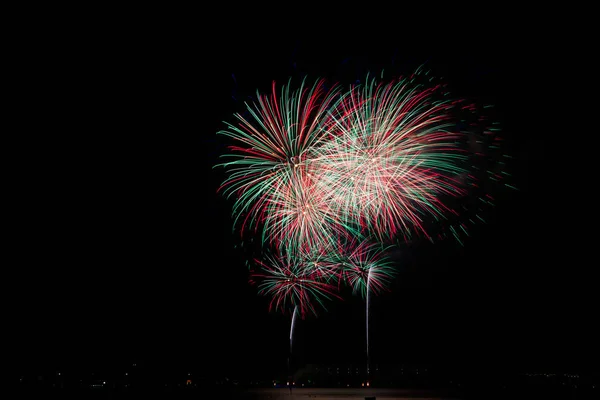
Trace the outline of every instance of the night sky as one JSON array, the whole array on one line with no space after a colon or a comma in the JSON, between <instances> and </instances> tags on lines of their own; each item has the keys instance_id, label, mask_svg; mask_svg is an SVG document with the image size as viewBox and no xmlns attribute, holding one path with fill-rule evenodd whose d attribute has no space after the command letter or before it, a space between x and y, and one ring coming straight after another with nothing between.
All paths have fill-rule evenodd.
<instances>
[{"instance_id":1,"label":"night sky","mask_svg":"<svg viewBox=\"0 0 600 400\"><path fill-rule=\"evenodd\" d=\"M80 46L98 51L83 51L75 58L70 45L54 47L40 39L40 58L53 66L38 80L51 89L46 95L50 106L39 116L38 129L27 141L23 168L32 172L26 186L34 193L23 200L28 209L17 237L25 239L16 266L19 285L17 330L23 368L116 368L133 360L163 366L188 366L206 371L239 371L251 366L285 365L290 318L268 311L267 302L248 282L248 271L230 213L233 202L216 193L224 172L213 168L226 143L215 134L256 90L267 91L273 81L298 83L303 76L351 82L371 71L409 72L424 63L447 80L457 95L495 104L509 148L515 158L512 171L518 191L505 191L488 214L488 224L477 227L462 247L452 240L431 244L423 240L402 246L394 255L399 270L390 292L374 299L371 317L372 358L382 362L522 370L588 370L596 354L592 283L585 271L593 266L581 258L571 221L564 218L564 190L558 185L553 142L560 128L549 121L560 108L547 85L555 53L500 38L464 43L450 35L441 44L405 47L400 40L365 37L342 45L308 40L211 41L208 36L196 41L184 33L167 36L128 32L106 48L102 37L88 39ZM304 362L364 362L364 302L347 296L344 302L330 302L328 312L298 322L295 341L297 354Z\"/></svg>"}]
</instances>

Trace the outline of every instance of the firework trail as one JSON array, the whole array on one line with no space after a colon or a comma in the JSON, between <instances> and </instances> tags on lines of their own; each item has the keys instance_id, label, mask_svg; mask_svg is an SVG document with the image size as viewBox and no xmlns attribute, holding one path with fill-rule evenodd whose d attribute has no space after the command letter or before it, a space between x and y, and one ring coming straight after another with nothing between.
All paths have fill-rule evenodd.
<instances>
[{"instance_id":1,"label":"firework trail","mask_svg":"<svg viewBox=\"0 0 600 400\"><path fill-rule=\"evenodd\" d=\"M365 321L366 341L367 363L367 370L369 370L370 352L369 332L370 328L369 312L371 303L371 296L386 291L388 286L396 273L396 269L387 257L387 248L381 246L380 244L364 241L359 243L353 242L345 248L340 265L341 271L342 279L352 290L354 294L359 294L366 299L365 306Z\"/></svg>"},{"instance_id":2,"label":"firework trail","mask_svg":"<svg viewBox=\"0 0 600 400\"><path fill-rule=\"evenodd\" d=\"M371 268L367 278L367 284L366 310L365 314L366 322L366 341L367 363L367 374L370 370L370 353L369 330L369 315L371 291Z\"/></svg>"},{"instance_id":3,"label":"firework trail","mask_svg":"<svg viewBox=\"0 0 600 400\"><path fill-rule=\"evenodd\" d=\"M293 334L296 321L298 314L298 309L297 305L294 309L291 322L290 333L290 351L289 349L290 355L292 354L293 344Z\"/></svg>"}]
</instances>

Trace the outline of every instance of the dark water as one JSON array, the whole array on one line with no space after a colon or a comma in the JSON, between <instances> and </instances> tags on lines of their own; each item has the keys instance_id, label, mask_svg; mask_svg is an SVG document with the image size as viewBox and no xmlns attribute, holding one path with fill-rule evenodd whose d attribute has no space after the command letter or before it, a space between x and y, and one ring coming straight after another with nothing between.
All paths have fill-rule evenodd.
<instances>
[{"instance_id":1,"label":"dark water","mask_svg":"<svg viewBox=\"0 0 600 400\"><path fill-rule=\"evenodd\" d=\"M504 387L500 386L455 388L446 390L425 390L382 388L294 388L290 394L289 388L237 389L220 387L206 388L176 388L172 389L152 388L139 388L135 390L101 388L97 389L82 388L70 389L32 387L20 388L17 395L9 398L14 399L37 399L118 400L138 399L142 400L157 399L183 399L280 400L353 400L357 399L388 400L400 399L463 400L475 399L482 400L510 399L515 400L534 400L538 399L551 400L579 400L600 398L600 388L583 387L529 385L520 387Z\"/></svg>"},{"instance_id":2,"label":"dark water","mask_svg":"<svg viewBox=\"0 0 600 400\"><path fill-rule=\"evenodd\" d=\"M434 392L402 389L390 389L328 388L294 389L290 392L288 388L239 390L227 389L209 389L147 390L123 391L102 389L96 390L77 390L55 389L36 390L32 389L22 392L19 398L26 399L114 399L138 399L142 400L159 399L202 399L260 400L332 400L343 399L347 400L360 399L385 399L389 400L398 399L424 399L439 400L458 399L454 397L442 396Z\"/></svg>"}]
</instances>

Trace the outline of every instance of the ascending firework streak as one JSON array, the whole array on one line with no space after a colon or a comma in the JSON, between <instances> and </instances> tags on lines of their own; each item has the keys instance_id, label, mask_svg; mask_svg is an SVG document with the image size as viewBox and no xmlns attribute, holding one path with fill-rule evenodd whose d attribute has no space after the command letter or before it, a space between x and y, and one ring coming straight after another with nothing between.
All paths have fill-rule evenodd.
<instances>
[{"instance_id":1,"label":"ascending firework streak","mask_svg":"<svg viewBox=\"0 0 600 400\"><path fill-rule=\"evenodd\" d=\"M293 335L295 324L298 314L298 308L299 307L295 306L291 320L290 332L289 343L288 366L288 376L291 376L291 360L293 352Z\"/></svg>"},{"instance_id":2,"label":"ascending firework streak","mask_svg":"<svg viewBox=\"0 0 600 400\"><path fill-rule=\"evenodd\" d=\"M369 317L370 301L371 293L370 286L371 282L372 270L370 270L367 279L367 287L366 310L366 339L367 361L367 376L370 372L370 353L369 330Z\"/></svg>"},{"instance_id":3,"label":"ascending firework streak","mask_svg":"<svg viewBox=\"0 0 600 400\"><path fill-rule=\"evenodd\" d=\"M365 309L366 346L367 358L367 372L370 368L369 313L372 294L378 294L387 289L388 285L395 274L395 270L390 261L386 259L385 254L386 249L379 245L364 241L358 244L353 243L345 249L341 264L341 269L344 281L352 288L354 293L358 293L366 300Z\"/></svg>"},{"instance_id":4,"label":"ascending firework streak","mask_svg":"<svg viewBox=\"0 0 600 400\"><path fill-rule=\"evenodd\" d=\"M298 306L294 307L294 310L291 321L290 334L290 355L292 354L293 344L293 335L295 324L298 314Z\"/></svg>"}]
</instances>

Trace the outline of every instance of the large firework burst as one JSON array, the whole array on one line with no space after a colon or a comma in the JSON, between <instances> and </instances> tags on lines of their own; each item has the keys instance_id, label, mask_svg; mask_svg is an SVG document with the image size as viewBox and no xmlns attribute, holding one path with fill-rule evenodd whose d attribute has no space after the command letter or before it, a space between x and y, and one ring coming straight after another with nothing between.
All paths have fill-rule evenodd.
<instances>
[{"instance_id":1,"label":"large firework burst","mask_svg":"<svg viewBox=\"0 0 600 400\"><path fill-rule=\"evenodd\" d=\"M262 237L265 242L271 242L278 246L291 243L297 246L303 243L313 244L317 237L321 238L328 237L331 230L341 230L332 224L336 219L320 201L322 197L313 183L313 178L307 170L309 149L317 145L323 135L323 123L330 107L337 97L337 88L326 89L324 81L320 80L311 87L307 88L304 81L298 90L292 91L289 84L283 86L279 96L274 82L271 96L258 95L258 103L246 104L250 119L236 113L237 125L226 123L229 128L218 132L236 141L238 145L230 146L232 161L220 164L227 168L229 175L219 190L223 190L226 195L235 197L233 212L236 222L241 224L241 234L250 227L256 231L263 227Z\"/></svg>"},{"instance_id":2,"label":"large firework burst","mask_svg":"<svg viewBox=\"0 0 600 400\"><path fill-rule=\"evenodd\" d=\"M462 135L454 130L448 112L454 105L450 100L436 100L435 95L440 86L422 87L409 80L401 80L379 85L375 79L369 79L365 84L352 86L348 93L331 114L328 123L328 140L318 147L313 147L314 169L320 178L318 184L329 196L327 203L349 225L375 233L382 239L399 234L408 237L414 230L427 234L424 219L443 217L449 210L441 200L441 195L450 196L463 195L464 191L458 178L466 172L464 151L460 146Z\"/></svg>"}]
</instances>

